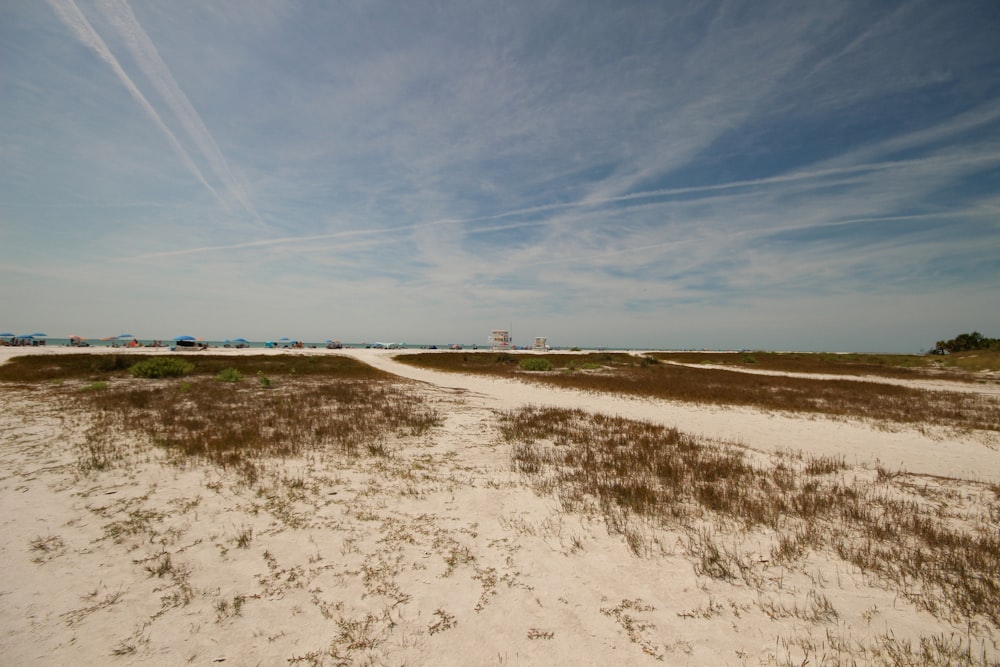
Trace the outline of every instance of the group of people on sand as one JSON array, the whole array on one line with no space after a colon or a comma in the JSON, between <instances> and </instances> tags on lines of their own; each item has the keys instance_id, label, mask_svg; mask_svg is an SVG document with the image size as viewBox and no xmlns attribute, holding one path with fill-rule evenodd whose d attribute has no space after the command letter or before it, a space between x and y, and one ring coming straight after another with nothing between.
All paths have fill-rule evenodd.
<instances>
[{"instance_id":1,"label":"group of people on sand","mask_svg":"<svg viewBox=\"0 0 1000 667\"><path fill-rule=\"evenodd\" d=\"M17 347L24 346L44 346L47 342L43 339L39 339L31 337L18 337L14 336L7 340L0 339L0 346L13 346Z\"/></svg>"},{"instance_id":2,"label":"group of people on sand","mask_svg":"<svg viewBox=\"0 0 1000 667\"><path fill-rule=\"evenodd\" d=\"M147 344L140 343L137 339L134 338L127 342L120 342L116 341L111 344L111 347L139 348L140 347L163 347L164 345L162 341L158 340L154 340Z\"/></svg>"}]
</instances>

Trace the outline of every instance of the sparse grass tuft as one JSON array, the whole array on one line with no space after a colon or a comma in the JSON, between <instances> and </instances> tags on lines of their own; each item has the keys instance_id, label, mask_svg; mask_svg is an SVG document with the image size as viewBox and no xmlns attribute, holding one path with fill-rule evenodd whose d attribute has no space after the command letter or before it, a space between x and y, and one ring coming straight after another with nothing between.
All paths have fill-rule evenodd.
<instances>
[{"instance_id":1,"label":"sparse grass tuft","mask_svg":"<svg viewBox=\"0 0 1000 667\"><path fill-rule=\"evenodd\" d=\"M151 576L155 576L161 578L173 572L174 568L169 554L163 554L159 560L152 564L145 565L145 569Z\"/></svg>"},{"instance_id":2,"label":"sparse grass tuft","mask_svg":"<svg viewBox=\"0 0 1000 667\"><path fill-rule=\"evenodd\" d=\"M49 535L45 536L40 536L30 542L30 548L36 554L31 560L36 563L42 563L52 559L62 553L65 548L65 544L62 538L56 535Z\"/></svg>"},{"instance_id":3,"label":"sparse grass tuft","mask_svg":"<svg viewBox=\"0 0 1000 667\"><path fill-rule=\"evenodd\" d=\"M235 540L235 542L238 548L248 549L253 538L253 530L251 526L242 526L237 533Z\"/></svg>"},{"instance_id":4,"label":"sparse grass tuft","mask_svg":"<svg viewBox=\"0 0 1000 667\"><path fill-rule=\"evenodd\" d=\"M847 469L849 467L842 456L822 456L810 458L807 462L804 471L808 475L823 475L835 473L839 471Z\"/></svg>"},{"instance_id":5,"label":"sparse grass tuft","mask_svg":"<svg viewBox=\"0 0 1000 667\"><path fill-rule=\"evenodd\" d=\"M215 376L216 380L227 382L240 382L242 379L242 373L237 369L231 367L220 370L219 373Z\"/></svg>"},{"instance_id":6,"label":"sparse grass tuft","mask_svg":"<svg viewBox=\"0 0 1000 667\"><path fill-rule=\"evenodd\" d=\"M438 618L428 628L428 632L432 635L451 629L456 626L455 616L442 609L438 609L434 612L434 616Z\"/></svg>"}]
</instances>

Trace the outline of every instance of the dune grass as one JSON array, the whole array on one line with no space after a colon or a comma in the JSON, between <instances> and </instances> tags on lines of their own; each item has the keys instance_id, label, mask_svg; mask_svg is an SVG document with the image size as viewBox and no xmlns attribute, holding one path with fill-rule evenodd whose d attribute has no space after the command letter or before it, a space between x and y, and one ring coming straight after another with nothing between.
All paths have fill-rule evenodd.
<instances>
[{"instance_id":1,"label":"dune grass","mask_svg":"<svg viewBox=\"0 0 1000 667\"><path fill-rule=\"evenodd\" d=\"M326 381L288 380L276 392L251 384L220 383L209 378L189 382L161 381L152 386L136 383L112 385L108 390L87 395L87 407L97 415L88 437L89 443L114 442L116 432L134 432L174 454L204 460L243 472L251 483L256 480L255 468L263 458L298 456L312 450L332 449L349 456L385 453L384 440L393 435L419 435L436 423L438 417L411 392L406 392L390 382L346 380Z\"/></svg>"},{"instance_id":2,"label":"dune grass","mask_svg":"<svg viewBox=\"0 0 1000 667\"><path fill-rule=\"evenodd\" d=\"M955 353L941 357L938 363L945 368L952 369L957 369L967 372L978 372L987 371L995 373L1000 371L1000 349L976 350Z\"/></svg>"},{"instance_id":3,"label":"dune grass","mask_svg":"<svg viewBox=\"0 0 1000 667\"><path fill-rule=\"evenodd\" d=\"M946 481L911 476L901 472L855 470L836 457L796 459L787 456L771 462L753 461L741 448L710 442L659 425L565 409L531 407L505 413L500 421L503 438L510 444L512 467L526 476L540 493L556 495L565 511L598 513L613 533L620 533L638 556L649 546L636 517L687 533L685 548L699 575L760 586L764 569L797 563L814 551L831 552L894 589L921 608L958 623L975 619L1000 627L1000 539L993 514L1000 511L1000 486L962 481L964 492L984 497L989 514L968 514L953 503L954 495ZM772 544L769 558L752 559L716 539L717 534L749 533Z\"/></svg>"},{"instance_id":4,"label":"dune grass","mask_svg":"<svg viewBox=\"0 0 1000 667\"><path fill-rule=\"evenodd\" d=\"M19 382L46 392L52 399L64 401L68 412L83 411L91 417L84 441L79 448L79 467L85 471L98 471L116 467L127 460L125 433L166 450L171 456L209 462L238 472L249 485L256 485L266 458L299 456L311 451L333 451L346 456L387 456L390 452L386 441L397 436L420 435L439 421L439 417L419 396L388 375L347 357L220 356L158 357L143 359L121 355L69 355L52 357L40 356L19 357L0 367L0 378L7 382ZM266 383L233 382L244 375L268 378ZM183 377L172 377L163 370L183 369Z\"/></svg>"},{"instance_id":5,"label":"dune grass","mask_svg":"<svg viewBox=\"0 0 1000 667\"><path fill-rule=\"evenodd\" d=\"M310 377L330 377L364 379L387 378L386 374L352 358L340 355L214 355L207 353L180 355L161 355L147 357L125 354L85 354L16 356L0 366L0 382L34 383L76 379L102 380L127 377L133 367L142 368L146 365L193 366L184 374L194 376L215 376L223 372L237 371L243 376L253 376L259 372L274 378L285 376Z\"/></svg>"},{"instance_id":6,"label":"dune grass","mask_svg":"<svg viewBox=\"0 0 1000 667\"><path fill-rule=\"evenodd\" d=\"M989 371L1000 372L1000 350L980 350L943 356L925 355L846 353L810 353L753 351L731 352L658 352L651 355L658 359L688 364L713 364L787 372L882 376L907 379L933 378L958 381L971 381L970 372Z\"/></svg>"},{"instance_id":7,"label":"dune grass","mask_svg":"<svg viewBox=\"0 0 1000 667\"><path fill-rule=\"evenodd\" d=\"M759 375L714 368L702 368L663 363L654 356L640 357L622 353L560 354L529 356L548 361L552 368L549 372L525 372L518 366L519 356L503 353L425 354L398 355L399 361L437 370L475 373L501 377L512 377L571 389L717 405L739 406L906 424L929 424L953 428L1000 431L1000 400L971 393L929 391L882 383L851 380L820 380L808 378Z\"/></svg>"}]
</instances>

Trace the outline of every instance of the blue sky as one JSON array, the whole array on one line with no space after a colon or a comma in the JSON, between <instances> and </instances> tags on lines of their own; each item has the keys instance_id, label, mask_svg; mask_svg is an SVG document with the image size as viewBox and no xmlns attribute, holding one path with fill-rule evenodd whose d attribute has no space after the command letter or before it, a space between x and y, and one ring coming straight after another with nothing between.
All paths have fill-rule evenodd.
<instances>
[{"instance_id":1,"label":"blue sky","mask_svg":"<svg viewBox=\"0 0 1000 667\"><path fill-rule=\"evenodd\" d=\"M0 330L98 337L128 331L143 337L268 338L485 342L491 329L513 327L516 344L546 334L554 345L885 351L915 352L967 330L1000 337L1000 4L994 2L502 2L321 2L58 0L2 0L0 21Z\"/></svg>"}]
</instances>

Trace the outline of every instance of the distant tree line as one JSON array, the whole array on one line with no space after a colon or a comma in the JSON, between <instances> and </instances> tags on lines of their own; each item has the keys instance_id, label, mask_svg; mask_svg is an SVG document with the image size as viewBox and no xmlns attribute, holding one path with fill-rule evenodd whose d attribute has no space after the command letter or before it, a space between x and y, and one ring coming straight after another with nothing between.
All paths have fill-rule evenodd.
<instances>
[{"instance_id":1,"label":"distant tree line","mask_svg":"<svg viewBox=\"0 0 1000 667\"><path fill-rule=\"evenodd\" d=\"M1000 349L1000 339L989 338L984 336L978 332L963 333L950 340L944 341L938 341L936 344L936 350L943 350L951 353L974 350L996 349Z\"/></svg>"}]
</instances>

